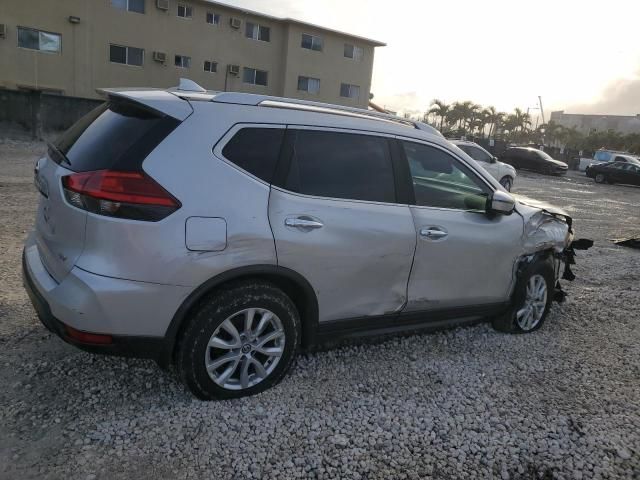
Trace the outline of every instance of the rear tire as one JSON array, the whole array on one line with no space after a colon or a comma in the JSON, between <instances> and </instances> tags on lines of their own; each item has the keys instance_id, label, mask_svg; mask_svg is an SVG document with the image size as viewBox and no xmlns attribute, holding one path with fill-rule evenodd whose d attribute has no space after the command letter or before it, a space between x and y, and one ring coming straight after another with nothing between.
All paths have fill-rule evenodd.
<instances>
[{"instance_id":1,"label":"rear tire","mask_svg":"<svg viewBox=\"0 0 640 480\"><path fill-rule=\"evenodd\" d=\"M607 180L604 174L600 173L597 173L594 178L595 182L598 183L605 183Z\"/></svg>"},{"instance_id":2,"label":"rear tire","mask_svg":"<svg viewBox=\"0 0 640 480\"><path fill-rule=\"evenodd\" d=\"M553 298L555 272L550 259L541 259L529 265L522 271L514 290L510 306L504 314L492 320L492 325L496 330L507 333L530 333L540 328L545 320L551 305Z\"/></svg>"},{"instance_id":3,"label":"rear tire","mask_svg":"<svg viewBox=\"0 0 640 480\"><path fill-rule=\"evenodd\" d=\"M180 338L175 362L178 373L183 382L195 396L203 400L238 398L256 394L275 385L282 379L289 369L300 343L300 321L296 307L287 295L270 283L261 281L247 281L234 284L214 294L201 303L188 321L187 327Z\"/></svg>"}]
</instances>

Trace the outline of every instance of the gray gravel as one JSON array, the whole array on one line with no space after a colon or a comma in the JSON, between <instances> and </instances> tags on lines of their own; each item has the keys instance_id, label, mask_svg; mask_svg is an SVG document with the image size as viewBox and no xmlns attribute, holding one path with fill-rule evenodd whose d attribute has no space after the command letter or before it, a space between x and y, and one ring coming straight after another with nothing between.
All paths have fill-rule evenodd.
<instances>
[{"instance_id":1,"label":"gray gravel","mask_svg":"<svg viewBox=\"0 0 640 480\"><path fill-rule=\"evenodd\" d=\"M153 362L93 356L68 346L41 328L21 286L19 269L22 242L32 222L37 195L31 185L33 160L43 145L0 140L0 272L5 286L0 295L0 478L139 479L176 478L407 478L529 478L640 478L640 251L614 246L608 238L640 233L640 188L597 185L577 173L561 179L522 173L514 190L565 207L574 215L579 235L595 239L596 247L578 258L577 280L569 286L567 303L555 306L542 330L532 335L502 335L483 325L437 333L350 344L332 350L299 357L290 374L278 387L252 398L212 403L196 401L171 374L160 371Z\"/></svg>"}]
</instances>

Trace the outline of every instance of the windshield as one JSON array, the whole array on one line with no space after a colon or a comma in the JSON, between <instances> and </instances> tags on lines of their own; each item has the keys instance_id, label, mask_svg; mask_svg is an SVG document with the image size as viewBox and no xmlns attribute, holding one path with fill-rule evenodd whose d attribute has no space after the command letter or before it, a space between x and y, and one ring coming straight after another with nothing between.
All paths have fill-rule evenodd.
<instances>
[{"instance_id":1,"label":"windshield","mask_svg":"<svg viewBox=\"0 0 640 480\"><path fill-rule=\"evenodd\" d=\"M542 157L542 158L546 160L550 160L555 161L550 155L543 151L537 151L538 155Z\"/></svg>"},{"instance_id":2,"label":"windshield","mask_svg":"<svg viewBox=\"0 0 640 480\"><path fill-rule=\"evenodd\" d=\"M607 162L611 160L611 153L606 151L597 151L594 155L594 157L593 157L595 161L603 162Z\"/></svg>"}]
</instances>

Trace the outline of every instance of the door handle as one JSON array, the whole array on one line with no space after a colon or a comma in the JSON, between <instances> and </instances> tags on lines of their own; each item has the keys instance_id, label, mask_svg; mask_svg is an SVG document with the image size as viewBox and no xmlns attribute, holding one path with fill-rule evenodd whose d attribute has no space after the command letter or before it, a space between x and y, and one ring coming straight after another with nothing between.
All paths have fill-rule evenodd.
<instances>
[{"instance_id":1,"label":"door handle","mask_svg":"<svg viewBox=\"0 0 640 480\"><path fill-rule=\"evenodd\" d=\"M440 227L436 227L432 226L433 227L425 227L420 230L420 236L427 238L431 240L438 240L446 238L448 235L447 231Z\"/></svg>"},{"instance_id":2,"label":"door handle","mask_svg":"<svg viewBox=\"0 0 640 480\"><path fill-rule=\"evenodd\" d=\"M285 226L290 227L306 230L318 229L324 226L323 223L316 219L309 217L287 217L285 220Z\"/></svg>"}]
</instances>

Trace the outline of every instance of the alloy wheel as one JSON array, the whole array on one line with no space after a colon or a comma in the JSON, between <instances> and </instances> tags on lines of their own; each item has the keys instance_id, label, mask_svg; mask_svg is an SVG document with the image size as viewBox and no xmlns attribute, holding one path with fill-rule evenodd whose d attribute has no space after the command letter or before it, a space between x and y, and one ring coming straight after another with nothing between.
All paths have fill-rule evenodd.
<instances>
[{"instance_id":1,"label":"alloy wheel","mask_svg":"<svg viewBox=\"0 0 640 480\"><path fill-rule=\"evenodd\" d=\"M522 306L516 313L516 321L519 327L524 331L529 331L536 327L541 321L545 311L547 300L547 284L545 278L539 274L535 274L528 280L526 288L526 296Z\"/></svg>"},{"instance_id":2,"label":"alloy wheel","mask_svg":"<svg viewBox=\"0 0 640 480\"><path fill-rule=\"evenodd\" d=\"M512 187L512 184L510 178L506 177L504 177L500 182L501 185L508 191L510 191Z\"/></svg>"},{"instance_id":3,"label":"alloy wheel","mask_svg":"<svg viewBox=\"0 0 640 480\"><path fill-rule=\"evenodd\" d=\"M237 312L227 318L219 325L210 338L205 351L205 367L210 378L220 387L231 390L243 390L254 386L267 378L276 367L284 352L285 344L285 333L281 320L271 311L260 308L249 308Z\"/></svg>"}]
</instances>

